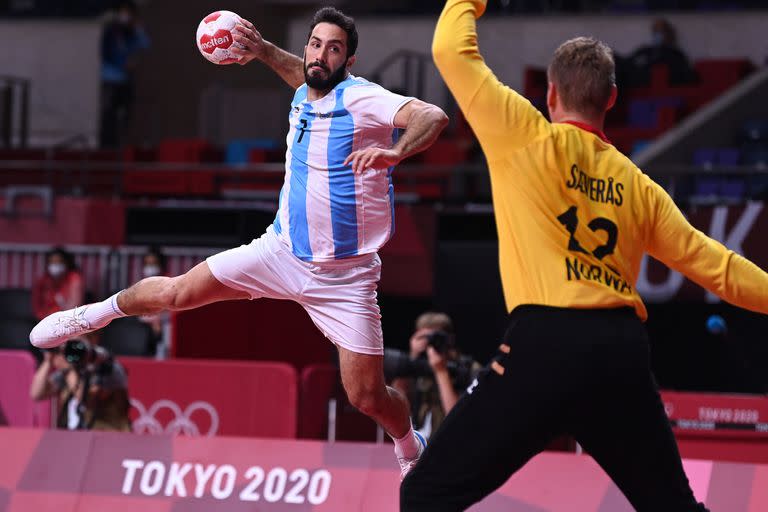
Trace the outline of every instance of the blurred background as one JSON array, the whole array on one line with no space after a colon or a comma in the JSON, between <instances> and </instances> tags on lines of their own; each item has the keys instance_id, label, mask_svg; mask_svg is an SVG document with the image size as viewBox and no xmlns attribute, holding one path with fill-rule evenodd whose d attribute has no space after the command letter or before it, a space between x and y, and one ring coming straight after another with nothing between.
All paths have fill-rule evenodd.
<instances>
[{"instance_id":1,"label":"blurred background","mask_svg":"<svg viewBox=\"0 0 768 512\"><path fill-rule=\"evenodd\" d=\"M283 174L287 111L293 92L262 64L216 66L201 58L193 39L198 22L209 12L225 7L252 21L266 39L300 55L307 36L308 20L320 4L302 0L228 1L226 5L208 0L114 2L105 0L2 0L0 10L0 348L28 351L27 335L46 300L55 309L62 302L51 288L51 248L58 246L71 256L75 280L68 291L87 300L101 299L149 274L179 275L210 254L252 240L273 221ZM768 193L768 71L767 11L763 1L550 0L491 0L479 28L481 51L500 79L526 96L537 107L545 110L546 66L553 50L566 38L589 34L608 42L616 52L619 101L607 120L607 137L668 191L696 227L768 269L768 215L764 202ZM330 2L356 17L361 42L353 72L404 94L415 95L444 108L452 122L432 149L402 163L395 173L397 233L382 251L383 271L379 292L386 346L406 352L417 315L428 310L444 311L452 318L460 351L485 364L496 348L507 324L498 273L496 235L486 166L475 139L439 77L429 54L433 29L443 1L373 0ZM218 304L168 317L116 321L95 341L126 361L132 386L145 386L131 367L161 358L178 364L205 359L284 362L298 374L298 436L325 438L329 434L324 403L338 392L331 348L298 305L275 300ZM768 318L728 306L657 262L646 259L637 286L648 305L654 369L661 388L672 391L764 394L768 383ZM307 398L300 389L319 392L314 378L326 383L319 398ZM315 431L301 431L311 422L302 414L320 416ZM321 403L319 412L301 408L314 400Z\"/></svg>"}]
</instances>

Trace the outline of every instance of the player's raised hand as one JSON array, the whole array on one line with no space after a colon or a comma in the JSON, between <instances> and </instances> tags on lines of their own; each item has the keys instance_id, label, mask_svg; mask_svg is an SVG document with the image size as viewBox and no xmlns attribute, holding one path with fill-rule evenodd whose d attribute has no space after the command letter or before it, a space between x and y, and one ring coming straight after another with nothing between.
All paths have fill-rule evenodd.
<instances>
[{"instance_id":1,"label":"player's raised hand","mask_svg":"<svg viewBox=\"0 0 768 512\"><path fill-rule=\"evenodd\" d=\"M240 18L241 23L237 24L232 34L234 41L243 45L246 48L239 48L234 45L229 50L234 54L240 56L238 64L244 65L255 59L263 60L266 49L266 43L259 32L251 22L243 18Z\"/></svg>"},{"instance_id":2,"label":"player's raised hand","mask_svg":"<svg viewBox=\"0 0 768 512\"><path fill-rule=\"evenodd\" d=\"M400 153L392 149L378 148L368 148L352 152L344 161L344 165L351 165L354 173L359 174L370 168L377 169L385 169L398 164L401 159Z\"/></svg>"}]
</instances>

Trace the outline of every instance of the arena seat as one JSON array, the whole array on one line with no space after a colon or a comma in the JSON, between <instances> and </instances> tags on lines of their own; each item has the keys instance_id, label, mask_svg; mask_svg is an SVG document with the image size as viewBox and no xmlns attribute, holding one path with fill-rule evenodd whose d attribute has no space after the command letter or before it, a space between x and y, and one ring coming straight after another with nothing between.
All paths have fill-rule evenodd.
<instances>
[{"instance_id":1,"label":"arena seat","mask_svg":"<svg viewBox=\"0 0 768 512\"><path fill-rule=\"evenodd\" d=\"M664 64L655 65L650 71L650 82L648 86L622 88L616 106L607 115L605 132L617 148L626 153L630 153L637 140L653 140L674 125L681 119L706 104L743 79L756 68L748 59L703 59L695 61L693 65L699 77L698 83L683 85L670 85L669 71ZM527 66L524 72L523 87L524 94L536 107L545 113L547 83L546 70Z\"/></svg>"},{"instance_id":2,"label":"arena seat","mask_svg":"<svg viewBox=\"0 0 768 512\"><path fill-rule=\"evenodd\" d=\"M0 319L0 348L7 349L16 349L27 350L31 348L29 341L29 333L37 322L33 319L9 318L11 319Z\"/></svg>"},{"instance_id":3,"label":"arena seat","mask_svg":"<svg viewBox=\"0 0 768 512\"><path fill-rule=\"evenodd\" d=\"M192 138L194 139L166 139L160 142L157 149L157 159L161 162L181 162L188 163L204 161L204 153L212 147L205 139Z\"/></svg>"},{"instance_id":4,"label":"arena seat","mask_svg":"<svg viewBox=\"0 0 768 512\"><path fill-rule=\"evenodd\" d=\"M29 338L29 333L36 323L31 302L31 293L30 289L14 288L0 289L0 348L11 349L30 349Z\"/></svg>"},{"instance_id":5,"label":"arena seat","mask_svg":"<svg viewBox=\"0 0 768 512\"><path fill-rule=\"evenodd\" d=\"M239 164L265 162L267 151L277 149L278 145L276 142L270 139L237 139L229 142L226 147L225 154L225 161L229 164Z\"/></svg>"},{"instance_id":6,"label":"arena seat","mask_svg":"<svg viewBox=\"0 0 768 512\"><path fill-rule=\"evenodd\" d=\"M693 159L693 164L700 167L709 168L716 166L733 166L738 165L741 159L741 153L739 149L735 148L715 148L707 147L698 149L694 152Z\"/></svg>"},{"instance_id":7,"label":"arena seat","mask_svg":"<svg viewBox=\"0 0 768 512\"><path fill-rule=\"evenodd\" d=\"M112 322L100 332L100 344L109 350L113 355L138 356L152 356L155 352L155 346L153 334L150 326L135 317L118 318Z\"/></svg>"},{"instance_id":8,"label":"arena seat","mask_svg":"<svg viewBox=\"0 0 768 512\"><path fill-rule=\"evenodd\" d=\"M336 441L375 441L377 436L377 425L369 418L358 411L350 404L342 387L338 368L331 364L314 364L305 367L301 374L300 382L299 425L299 437L307 439L329 439L329 411L333 408L334 421L332 436ZM333 399L333 404L329 403Z\"/></svg>"},{"instance_id":9,"label":"arena seat","mask_svg":"<svg viewBox=\"0 0 768 512\"><path fill-rule=\"evenodd\" d=\"M299 420L298 431L298 437L308 439L328 439L328 420L329 400L336 392L340 385L339 369L330 364L314 364L306 366L301 373L299 387L300 391L298 416Z\"/></svg>"},{"instance_id":10,"label":"arena seat","mask_svg":"<svg viewBox=\"0 0 768 512\"><path fill-rule=\"evenodd\" d=\"M31 290L23 288L8 288L4 289L0 289L0 319L34 319L34 314L32 307Z\"/></svg>"},{"instance_id":11,"label":"arena seat","mask_svg":"<svg viewBox=\"0 0 768 512\"><path fill-rule=\"evenodd\" d=\"M199 360L170 360L164 361L120 356L119 361L124 365L128 373L134 431L138 433L163 433L208 436L218 435L295 438L297 421L296 413L298 400L296 371L292 366L282 363Z\"/></svg>"},{"instance_id":12,"label":"arena seat","mask_svg":"<svg viewBox=\"0 0 768 512\"><path fill-rule=\"evenodd\" d=\"M34 358L29 352L10 350L0 350L0 425L16 427L46 427L50 425L50 413L51 405L49 400L34 402L29 395L30 386L36 369L36 362Z\"/></svg>"}]
</instances>

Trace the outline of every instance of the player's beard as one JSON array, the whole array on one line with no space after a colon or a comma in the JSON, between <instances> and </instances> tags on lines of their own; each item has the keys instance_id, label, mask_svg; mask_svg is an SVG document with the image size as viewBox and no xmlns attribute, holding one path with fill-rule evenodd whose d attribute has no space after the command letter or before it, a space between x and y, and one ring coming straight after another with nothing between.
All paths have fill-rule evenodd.
<instances>
[{"instance_id":1,"label":"player's beard","mask_svg":"<svg viewBox=\"0 0 768 512\"><path fill-rule=\"evenodd\" d=\"M342 64L335 70L331 72L326 65L316 62L316 61L307 65L307 64L305 59L304 68L305 83L312 89L323 91L329 91L346 78L346 63ZM318 75L310 75L309 70L310 66L319 66L328 74L325 79Z\"/></svg>"}]
</instances>

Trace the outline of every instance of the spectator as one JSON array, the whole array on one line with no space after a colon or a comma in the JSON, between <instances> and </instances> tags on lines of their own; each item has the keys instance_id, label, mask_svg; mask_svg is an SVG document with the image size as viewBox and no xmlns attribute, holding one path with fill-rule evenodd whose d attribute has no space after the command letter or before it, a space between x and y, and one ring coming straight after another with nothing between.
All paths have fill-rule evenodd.
<instances>
[{"instance_id":1,"label":"spectator","mask_svg":"<svg viewBox=\"0 0 768 512\"><path fill-rule=\"evenodd\" d=\"M84 299L84 289L82 276L75 263L74 256L60 247L54 247L46 256L46 269L44 275L40 277L34 285L32 291L33 312L38 320L44 318L52 313L71 308L83 303Z\"/></svg>"},{"instance_id":2,"label":"spectator","mask_svg":"<svg viewBox=\"0 0 768 512\"><path fill-rule=\"evenodd\" d=\"M409 365L402 365L403 371L393 380L392 385L403 393L409 400L413 425L427 438L437 428L456 403L460 395L469 385L480 369L480 365L470 357L462 354L456 345L452 320L447 314L438 312L425 312L417 318L414 332L410 339Z\"/></svg>"},{"instance_id":3,"label":"spectator","mask_svg":"<svg viewBox=\"0 0 768 512\"><path fill-rule=\"evenodd\" d=\"M127 388L127 378L125 370L104 348L96 346L81 338L68 341L65 345L44 351L43 361L37 370L31 385L30 394L33 400L43 400L55 396L58 400L59 411L56 421L57 428L73 430L98 430L131 431L131 425L128 413L130 407Z\"/></svg>"},{"instance_id":4,"label":"spectator","mask_svg":"<svg viewBox=\"0 0 768 512\"><path fill-rule=\"evenodd\" d=\"M151 328L153 344L156 348L158 359L164 359L167 352L167 345L163 339L164 329L168 320L168 312L163 312L152 315L143 315L138 317L138 320L146 324ZM142 278L161 276L167 276L167 263L165 255L156 247L151 247L144 255L142 259Z\"/></svg>"},{"instance_id":5,"label":"spectator","mask_svg":"<svg viewBox=\"0 0 768 512\"><path fill-rule=\"evenodd\" d=\"M119 146L130 115L134 97L134 86L133 73L136 55L150 46L150 40L138 17L138 9L133 0L121 0L117 5L114 16L104 27L101 42L101 73L102 87L100 140L102 147L115 147Z\"/></svg>"},{"instance_id":6,"label":"spectator","mask_svg":"<svg viewBox=\"0 0 768 512\"><path fill-rule=\"evenodd\" d=\"M676 29L670 22L662 18L656 18L651 25L651 43L640 47L625 59L617 58L617 80L619 86L641 87L648 86L651 81L651 71L655 66L664 65L668 69L670 85L683 85L697 82L697 75L690 63L688 58L678 45Z\"/></svg>"}]
</instances>

